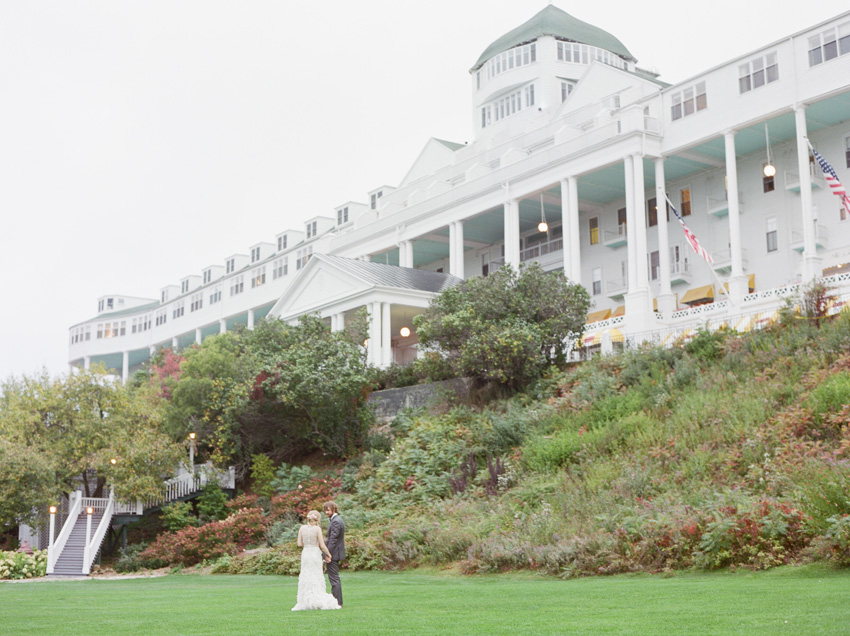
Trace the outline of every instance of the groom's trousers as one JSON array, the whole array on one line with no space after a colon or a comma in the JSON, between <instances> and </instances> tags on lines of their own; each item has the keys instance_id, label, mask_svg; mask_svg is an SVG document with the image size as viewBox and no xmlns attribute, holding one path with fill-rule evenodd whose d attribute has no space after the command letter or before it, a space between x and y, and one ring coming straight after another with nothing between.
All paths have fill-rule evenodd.
<instances>
[{"instance_id":1,"label":"groom's trousers","mask_svg":"<svg viewBox=\"0 0 850 636\"><path fill-rule=\"evenodd\" d=\"M331 593L341 607L343 604L343 600L339 575L339 561L333 560L326 564L328 577L331 587Z\"/></svg>"}]
</instances>

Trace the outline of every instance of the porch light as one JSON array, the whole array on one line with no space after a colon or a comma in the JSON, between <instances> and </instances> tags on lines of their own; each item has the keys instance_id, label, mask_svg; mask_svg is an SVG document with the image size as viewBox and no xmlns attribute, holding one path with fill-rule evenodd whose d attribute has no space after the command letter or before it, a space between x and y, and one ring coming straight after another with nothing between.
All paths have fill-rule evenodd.
<instances>
[{"instance_id":1,"label":"porch light","mask_svg":"<svg viewBox=\"0 0 850 636\"><path fill-rule=\"evenodd\" d=\"M771 159L770 144L769 140L768 125L765 121L765 130L766 148L767 162L763 169L764 176L769 178L774 177L776 173L776 169L774 165L772 165Z\"/></svg>"},{"instance_id":2,"label":"porch light","mask_svg":"<svg viewBox=\"0 0 850 636\"><path fill-rule=\"evenodd\" d=\"M111 458L110 460L110 464L114 466L117 465L117 459L115 458Z\"/></svg>"},{"instance_id":3,"label":"porch light","mask_svg":"<svg viewBox=\"0 0 850 636\"><path fill-rule=\"evenodd\" d=\"M196 433L192 432L189 435L189 439L191 440L195 440L196 436Z\"/></svg>"},{"instance_id":4,"label":"porch light","mask_svg":"<svg viewBox=\"0 0 850 636\"><path fill-rule=\"evenodd\" d=\"M94 511L93 507L87 507L86 510L86 514L88 515L92 515Z\"/></svg>"},{"instance_id":5,"label":"porch light","mask_svg":"<svg viewBox=\"0 0 850 636\"><path fill-rule=\"evenodd\" d=\"M57 507L55 506L50 506L49 508L49 512L51 515L56 514L57 510Z\"/></svg>"},{"instance_id":6,"label":"porch light","mask_svg":"<svg viewBox=\"0 0 850 636\"><path fill-rule=\"evenodd\" d=\"M548 225L545 219L545 212L543 200L543 195L542 192L540 196L541 208L541 220L539 224L538 222L537 228L542 234L548 232Z\"/></svg>"},{"instance_id":7,"label":"porch light","mask_svg":"<svg viewBox=\"0 0 850 636\"><path fill-rule=\"evenodd\" d=\"M405 338L409 336L410 336L411 332L409 328L405 326L406 327L402 327L400 331L400 335Z\"/></svg>"}]
</instances>

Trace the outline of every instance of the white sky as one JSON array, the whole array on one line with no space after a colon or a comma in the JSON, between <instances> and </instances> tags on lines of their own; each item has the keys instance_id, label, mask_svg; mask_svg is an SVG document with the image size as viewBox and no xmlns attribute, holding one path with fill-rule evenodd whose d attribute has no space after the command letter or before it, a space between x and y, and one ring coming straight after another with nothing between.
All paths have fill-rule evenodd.
<instances>
[{"instance_id":1,"label":"white sky","mask_svg":"<svg viewBox=\"0 0 850 636\"><path fill-rule=\"evenodd\" d=\"M54 374L67 372L68 327L96 315L97 298L110 293L156 298L160 288L266 240L316 214L332 215L334 207L350 200L365 201L368 189L398 183L429 137L471 142L471 86L468 71L489 43L540 11L547 2L475 0L172 1L0 0L0 262L3 271L0 299L0 379L46 368ZM847 10L847 0L714 1L702 3L669 0L576 2L558 1L556 6L617 36L645 68L654 68L671 84Z\"/></svg>"}]
</instances>

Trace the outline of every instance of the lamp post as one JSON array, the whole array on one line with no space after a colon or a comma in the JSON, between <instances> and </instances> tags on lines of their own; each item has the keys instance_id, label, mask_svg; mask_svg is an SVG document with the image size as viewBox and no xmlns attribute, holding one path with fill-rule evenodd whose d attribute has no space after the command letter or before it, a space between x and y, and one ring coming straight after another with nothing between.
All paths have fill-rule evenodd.
<instances>
[{"instance_id":1,"label":"lamp post","mask_svg":"<svg viewBox=\"0 0 850 636\"><path fill-rule=\"evenodd\" d=\"M190 448L189 461L189 465L191 470L194 474L194 465L195 445L196 433L192 432L189 435Z\"/></svg>"},{"instance_id":2,"label":"lamp post","mask_svg":"<svg viewBox=\"0 0 850 636\"><path fill-rule=\"evenodd\" d=\"M57 506L49 506L49 531L48 554L48 567L52 562L54 547L54 542L55 520L57 510Z\"/></svg>"},{"instance_id":3,"label":"lamp post","mask_svg":"<svg viewBox=\"0 0 850 636\"><path fill-rule=\"evenodd\" d=\"M86 507L86 538L84 548L84 557L83 570L85 573L89 559L91 536L92 515L94 511L93 507Z\"/></svg>"}]
</instances>

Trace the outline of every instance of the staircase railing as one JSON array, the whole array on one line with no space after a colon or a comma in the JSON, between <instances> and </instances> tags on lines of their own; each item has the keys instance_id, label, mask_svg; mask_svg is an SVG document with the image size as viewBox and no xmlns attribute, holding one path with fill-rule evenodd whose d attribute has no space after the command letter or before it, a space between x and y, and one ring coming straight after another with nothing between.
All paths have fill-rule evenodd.
<instances>
[{"instance_id":1,"label":"staircase railing","mask_svg":"<svg viewBox=\"0 0 850 636\"><path fill-rule=\"evenodd\" d=\"M111 491L108 499L93 499L92 502L96 502L97 509L103 509L103 515L93 536L89 537L89 525L87 525L86 541L84 551L83 567L82 571L84 575L89 575L92 564L100 546L111 524L114 508L114 493Z\"/></svg>"},{"instance_id":2,"label":"staircase railing","mask_svg":"<svg viewBox=\"0 0 850 636\"><path fill-rule=\"evenodd\" d=\"M80 513L82 500L82 494L79 490L69 494L69 510L67 518L59 534L54 541L52 537L48 545L48 559L47 563L46 574L52 574L57 560L59 556L62 552Z\"/></svg>"}]
</instances>

